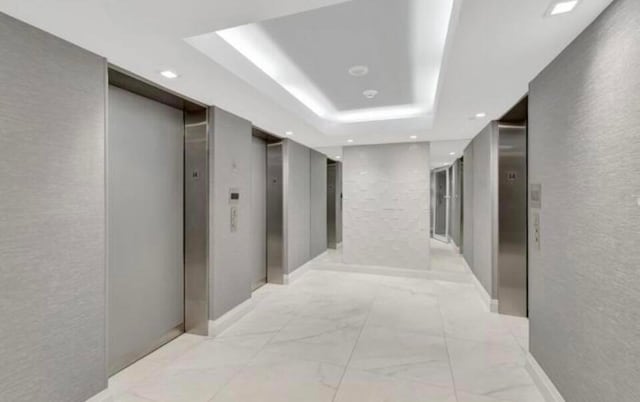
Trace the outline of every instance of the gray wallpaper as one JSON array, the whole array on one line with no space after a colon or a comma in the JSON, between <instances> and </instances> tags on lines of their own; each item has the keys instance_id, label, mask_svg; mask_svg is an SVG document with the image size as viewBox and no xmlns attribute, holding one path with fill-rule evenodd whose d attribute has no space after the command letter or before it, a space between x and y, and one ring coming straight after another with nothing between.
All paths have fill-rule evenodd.
<instances>
[{"instance_id":1,"label":"gray wallpaper","mask_svg":"<svg viewBox=\"0 0 640 402\"><path fill-rule=\"evenodd\" d=\"M464 219L464 223L462 229L462 254L469 266L473 265L473 178L473 147L471 144L464 150L463 179L462 184L464 197L463 195L462 211Z\"/></svg>"},{"instance_id":2,"label":"gray wallpaper","mask_svg":"<svg viewBox=\"0 0 640 402\"><path fill-rule=\"evenodd\" d=\"M311 259L326 251L327 247L327 159L325 155L311 149L310 154L310 255Z\"/></svg>"},{"instance_id":3,"label":"gray wallpaper","mask_svg":"<svg viewBox=\"0 0 640 402\"><path fill-rule=\"evenodd\" d=\"M0 13L0 292L0 400L15 402L82 402L106 387L105 334L105 128L106 61L99 57Z\"/></svg>"},{"instance_id":4,"label":"gray wallpaper","mask_svg":"<svg viewBox=\"0 0 640 402\"><path fill-rule=\"evenodd\" d=\"M343 235L343 201L342 197L343 191L343 166L341 162L337 162L336 165L336 191L337 195L336 206L336 241L338 244L342 243Z\"/></svg>"},{"instance_id":5,"label":"gray wallpaper","mask_svg":"<svg viewBox=\"0 0 640 402\"><path fill-rule=\"evenodd\" d=\"M311 192L310 179L310 150L300 144L287 140L285 144L285 173L287 177L285 182L286 200L286 224L287 260L285 273L289 274L310 260L311 250L310 246L311 232L311 207L310 196Z\"/></svg>"},{"instance_id":6,"label":"gray wallpaper","mask_svg":"<svg viewBox=\"0 0 640 402\"><path fill-rule=\"evenodd\" d=\"M485 289L493 299L497 299L497 290L494 285L495 275L494 248L498 246L494 235L494 226L497 221L497 212L495 208L497 197L497 187L494 183L497 179L497 137L498 133L496 123L492 122L477 135L465 151L464 172L464 223L463 232L464 256L472 270Z\"/></svg>"},{"instance_id":7,"label":"gray wallpaper","mask_svg":"<svg viewBox=\"0 0 640 402\"><path fill-rule=\"evenodd\" d=\"M457 247L461 247L462 243L462 238L461 234L462 226L462 164L460 158L453 164L452 173L451 206L450 227L451 238Z\"/></svg>"},{"instance_id":8,"label":"gray wallpaper","mask_svg":"<svg viewBox=\"0 0 640 402\"><path fill-rule=\"evenodd\" d=\"M254 230L251 225L251 182L252 160L252 123L218 108L211 108L210 141L210 225L210 318L214 320L251 297L253 274L251 254L246 250ZM238 226L235 232L231 230L229 195L230 189L236 189L241 193L238 205Z\"/></svg>"},{"instance_id":9,"label":"gray wallpaper","mask_svg":"<svg viewBox=\"0 0 640 402\"><path fill-rule=\"evenodd\" d=\"M531 83L529 99L530 182L542 184L541 243L538 249L530 232L529 250L530 346L532 353L568 402L638 401L640 396L640 235L640 3L636 0L617 0Z\"/></svg>"}]
</instances>

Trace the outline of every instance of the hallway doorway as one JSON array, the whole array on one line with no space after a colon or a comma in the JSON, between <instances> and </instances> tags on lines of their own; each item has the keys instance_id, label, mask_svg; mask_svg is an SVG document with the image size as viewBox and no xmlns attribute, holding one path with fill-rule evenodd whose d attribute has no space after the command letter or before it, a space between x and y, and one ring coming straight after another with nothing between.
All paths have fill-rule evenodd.
<instances>
[{"instance_id":1,"label":"hallway doorway","mask_svg":"<svg viewBox=\"0 0 640 402\"><path fill-rule=\"evenodd\" d=\"M450 197L449 195L450 187L449 183L450 177L450 168L435 169L433 174L434 184L433 188L434 193L433 202L434 200L433 215L433 237L438 240L448 243L449 241L449 216L450 210L449 201Z\"/></svg>"}]
</instances>

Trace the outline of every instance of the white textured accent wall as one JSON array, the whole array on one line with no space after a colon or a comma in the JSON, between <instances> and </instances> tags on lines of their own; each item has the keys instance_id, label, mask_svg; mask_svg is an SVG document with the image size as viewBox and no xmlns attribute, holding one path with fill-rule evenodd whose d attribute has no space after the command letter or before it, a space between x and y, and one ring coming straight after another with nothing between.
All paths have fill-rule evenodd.
<instances>
[{"instance_id":1,"label":"white textured accent wall","mask_svg":"<svg viewBox=\"0 0 640 402\"><path fill-rule=\"evenodd\" d=\"M343 227L343 240L344 262L349 264L370 265L426 270L430 267L429 211L430 205L429 143L412 143L348 147L344 149L343 164L343 192L344 196Z\"/></svg>"}]
</instances>

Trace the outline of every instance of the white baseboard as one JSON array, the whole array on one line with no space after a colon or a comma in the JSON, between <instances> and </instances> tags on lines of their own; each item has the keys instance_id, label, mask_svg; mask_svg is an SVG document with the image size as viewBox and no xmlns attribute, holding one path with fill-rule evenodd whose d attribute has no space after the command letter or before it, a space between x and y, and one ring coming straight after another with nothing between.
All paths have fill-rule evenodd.
<instances>
[{"instance_id":1,"label":"white baseboard","mask_svg":"<svg viewBox=\"0 0 640 402\"><path fill-rule=\"evenodd\" d=\"M337 263L323 263L320 265L314 265L313 269L331 271L358 273L387 276L414 278L420 278L445 281L454 282L465 283L469 282L468 276L459 274L454 272L448 272L427 270L423 270L377 266L351 264Z\"/></svg>"},{"instance_id":2,"label":"white baseboard","mask_svg":"<svg viewBox=\"0 0 640 402\"><path fill-rule=\"evenodd\" d=\"M458 254L462 254L460 253L460 249L459 247L453 239L452 237L450 240L450 242L451 244L455 250Z\"/></svg>"},{"instance_id":3,"label":"white baseboard","mask_svg":"<svg viewBox=\"0 0 640 402\"><path fill-rule=\"evenodd\" d=\"M499 313L499 301L496 299L491 299L490 302L489 307L489 311L493 313Z\"/></svg>"},{"instance_id":4,"label":"white baseboard","mask_svg":"<svg viewBox=\"0 0 640 402\"><path fill-rule=\"evenodd\" d=\"M209 337L214 337L220 334L238 321L243 317L254 309L255 305L254 301L250 298L232 309L217 319L209 321L208 330Z\"/></svg>"},{"instance_id":5,"label":"white baseboard","mask_svg":"<svg viewBox=\"0 0 640 402\"><path fill-rule=\"evenodd\" d=\"M469 266L466 260L463 258L464 265L471 277L476 289L485 305L490 312L495 313L499 313L499 303L497 299L492 299L491 297L484 287L480 282Z\"/></svg>"},{"instance_id":6,"label":"white baseboard","mask_svg":"<svg viewBox=\"0 0 640 402\"><path fill-rule=\"evenodd\" d=\"M289 274L283 275L283 284L287 285L292 283L299 279L300 277L313 268L312 260L299 267L295 270ZM314 258L322 257L326 252L326 251L318 256Z\"/></svg>"},{"instance_id":7,"label":"white baseboard","mask_svg":"<svg viewBox=\"0 0 640 402\"><path fill-rule=\"evenodd\" d=\"M527 357L526 368L540 391L547 402L565 402L565 400L547 375L531 353L527 353Z\"/></svg>"}]
</instances>

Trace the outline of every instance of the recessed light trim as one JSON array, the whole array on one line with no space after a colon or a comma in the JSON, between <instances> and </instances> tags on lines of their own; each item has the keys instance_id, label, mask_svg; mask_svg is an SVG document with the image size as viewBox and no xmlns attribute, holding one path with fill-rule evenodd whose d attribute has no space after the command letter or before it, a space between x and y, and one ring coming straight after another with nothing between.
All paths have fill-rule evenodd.
<instances>
[{"instance_id":1,"label":"recessed light trim","mask_svg":"<svg viewBox=\"0 0 640 402\"><path fill-rule=\"evenodd\" d=\"M416 135L412 135L411 134L410 139L417 139L418 137Z\"/></svg>"},{"instance_id":2,"label":"recessed light trim","mask_svg":"<svg viewBox=\"0 0 640 402\"><path fill-rule=\"evenodd\" d=\"M285 134L287 136L293 136L294 133L291 131L286 131Z\"/></svg>"},{"instance_id":3,"label":"recessed light trim","mask_svg":"<svg viewBox=\"0 0 640 402\"><path fill-rule=\"evenodd\" d=\"M352 143L355 141L353 139L349 139L348 138L347 143Z\"/></svg>"},{"instance_id":4,"label":"recessed light trim","mask_svg":"<svg viewBox=\"0 0 640 402\"><path fill-rule=\"evenodd\" d=\"M454 154L455 156L455 152L450 152L449 155L453 156Z\"/></svg>"},{"instance_id":5,"label":"recessed light trim","mask_svg":"<svg viewBox=\"0 0 640 402\"><path fill-rule=\"evenodd\" d=\"M341 159L341 156L337 156L334 158L338 159Z\"/></svg>"},{"instance_id":6,"label":"recessed light trim","mask_svg":"<svg viewBox=\"0 0 640 402\"><path fill-rule=\"evenodd\" d=\"M349 74L355 77L361 77L367 75L369 72L369 67L365 65L354 65L349 68L348 71Z\"/></svg>"},{"instance_id":7,"label":"recessed light trim","mask_svg":"<svg viewBox=\"0 0 640 402\"><path fill-rule=\"evenodd\" d=\"M486 117L488 115L484 112L478 112L480 113L476 113L474 117L476 119L481 119Z\"/></svg>"},{"instance_id":8,"label":"recessed light trim","mask_svg":"<svg viewBox=\"0 0 640 402\"><path fill-rule=\"evenodd\" d=\"M175 72L171 70L165 70L160 72L161 73L159 74L168 79L174 79L179 77L179 75Z\"/></svg>"},{"instance_id":9,"label":"recessed light trim","mask_svg":"<svg viewBox=\"0 0 640 402\"><path fill-rule=\"evenodd\" d=\"M554 16L568 13L574 10L578 4L580 0L565 0L563 1L557 1L553 3L550 9L549 14L550 16Z\"/></svg>"}]
</instances>

